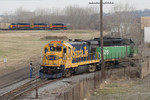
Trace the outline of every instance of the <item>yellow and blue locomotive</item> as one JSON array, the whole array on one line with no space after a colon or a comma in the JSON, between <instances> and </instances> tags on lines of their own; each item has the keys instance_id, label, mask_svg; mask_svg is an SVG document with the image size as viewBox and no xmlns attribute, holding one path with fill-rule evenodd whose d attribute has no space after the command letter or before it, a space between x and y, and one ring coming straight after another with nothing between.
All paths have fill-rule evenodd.
<instances>
[{"instance_id":1,"label":"yellow and blue locomotive","mask_svg":"<svg viewBox=\"0 0 150 100\"><path fill-rule=\"evenodd\" d=\"M40 77L53 78L65 76L69 76L74 73L76 73L82 71L86 71L84 70L91 72L96 70L96 64L99 63L99 58L97 57L96 59L96 54L95 52L96 48L95 44L95 51L93 45L90 45L89 42L84 41L80 42L82 41L67 42L69 43L62 41L51 41L51 42L46 45L45 45L44 49L44 53L41 66L40 69L40 73L39 71Z\"/></svg>"}]
</instances>

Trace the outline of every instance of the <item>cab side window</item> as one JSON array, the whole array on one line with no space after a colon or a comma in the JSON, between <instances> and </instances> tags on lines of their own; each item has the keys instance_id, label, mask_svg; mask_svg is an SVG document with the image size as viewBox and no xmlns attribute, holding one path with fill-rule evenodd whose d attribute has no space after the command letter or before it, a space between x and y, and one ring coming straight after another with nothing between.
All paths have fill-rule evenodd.
<instances>
[{"instance_id":1,"label":"cab side window","mask_svg":"<svg viewBox=\"0 0 150 100\"><path fill-rule=\"evenodd\" d=\"M48 48L45 48L44 52L46 52L44 53L48 52Z\"/></svg>"},{"instance_id":2,"label":"cab side window","mask_svg":"<svg viewBox=\"0 0 150 100\"><path fill-rule=\"evenodd\" d=\"M63 53L66 54L67 50L66 48L63 48Z\"/></svg>"}]
</instances>

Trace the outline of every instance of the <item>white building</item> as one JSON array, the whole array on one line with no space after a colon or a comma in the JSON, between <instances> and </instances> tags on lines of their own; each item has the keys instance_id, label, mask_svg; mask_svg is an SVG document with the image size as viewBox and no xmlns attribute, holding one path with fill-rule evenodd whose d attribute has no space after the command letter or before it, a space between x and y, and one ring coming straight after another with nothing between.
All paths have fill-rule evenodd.
<instances>
[{"instance_id":1,"label":"white building","mask_svg":"<svg viewBox=\"0 0 150 100\"><path fill-rule=\"evenodd\" d=\"M144 27L144 42L149 43L150 43L150 27Z\"/></svg>"}]
</instances>

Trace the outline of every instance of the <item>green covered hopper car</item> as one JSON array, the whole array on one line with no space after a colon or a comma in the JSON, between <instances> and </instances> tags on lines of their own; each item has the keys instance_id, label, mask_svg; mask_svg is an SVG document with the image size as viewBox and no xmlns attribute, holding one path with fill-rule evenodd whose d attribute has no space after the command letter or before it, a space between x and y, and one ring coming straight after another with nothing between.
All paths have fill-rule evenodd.
<instances>
[{"instance_id":1,"label":"green covered hopper car","mask_svg":"<svg viewBox=\"0 0 150 100\"><path fill-rule=\"evenodd\" d=\"M113 60L122 59L128 57L132 57L137 54L138 51L137 50L135 47L129 45L127 46L105 46L104 49L104 59L107 60ZM99 57L101 59L100 55L101 57L101 47L97 47L96 50L97 54L100 54L98 55L96 56Z\"/></svg>"}]
</instances>

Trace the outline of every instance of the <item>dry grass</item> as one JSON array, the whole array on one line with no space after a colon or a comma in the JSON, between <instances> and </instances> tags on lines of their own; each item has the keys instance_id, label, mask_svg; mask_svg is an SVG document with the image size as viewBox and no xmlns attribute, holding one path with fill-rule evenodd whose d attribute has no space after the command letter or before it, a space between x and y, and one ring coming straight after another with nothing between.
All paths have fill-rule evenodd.
<instances>
[{"instance_id":1,"label":"dry grass","mask_svg":"<svg viewBox=\"0 0 150 100\"><path fill-rule=\"evenodd\" d=\"M109 84L108 84L104 87L97 91L98 94L112 94L125 93L134 85L136 84L132 81L125 82L127 81L122 79L120 80L116 80Z\"/></svg>"},{"instance_id":2,"label":"dry grass","mask_svg":"<svg viewBox=\"0 0 150 100\"><path fill-rule=\"evenodd\" d=\"M89 100L133 100L131 99L126 99L120 96L124 95L129 93L128 92L132 90L133 87L137 85L136 81L121 79L117 79L119 80L115 80L110 83L106 84L105 85L103 88L99 89L98 90L94 92L93 97Z\"/></svg>"},{"instance_id":3,"label":"dry grass","mask_svg":"<svg viewBox=\"0 0 150 100\"><path fill-rule=\"evenodd\" d=\"M39 60L40 62L41 54L42 50L45 44L46 44L52 40L56 40L55 38L49 39L43 39L41 38L48 37L57 37L57 40L59 40L59 37L66 37L69 39L90 39L94 37L99 37L99 33L98 31L84 30L64 30L62 31L0 31L0 66L0 74L1 74L23 67L28 66L30 60L35 61L35 60ZM5 67L4 61L4 58L7 58L7 62ZM66 38L63 39L66 40ZM62 38L61 40L63 40Z\"/></svg>"},{"instance_id":4,"label":"dry grass","mask_svg":"<svg viewBox=\"0 0 150 100\"><path fill-rule=\"evenodd\" d=\"M150 84L149 85L150 81L150 76L149 76L144 79L119 79L111 81L111 83L106 84L103 88L99 89L98 90L94 92L94 96L89 100L150 100L150 88L149 90Z\"/></svg>"}]
</instances>

